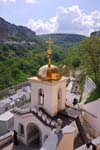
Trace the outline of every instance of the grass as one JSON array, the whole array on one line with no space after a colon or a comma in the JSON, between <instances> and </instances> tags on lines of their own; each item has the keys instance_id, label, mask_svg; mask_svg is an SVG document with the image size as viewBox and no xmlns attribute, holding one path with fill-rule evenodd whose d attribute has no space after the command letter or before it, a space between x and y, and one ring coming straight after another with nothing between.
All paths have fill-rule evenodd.
<instances>
[{"instance_id":1,"label":"grass","mask_svg":"<svg viewBox=\"0 0 100 150\"><path fill-rule=\"evenodd\" d=\"M99 90L95 89L90 95L86 102L87 103L97 100L99 97L100 99L100 94Z\"/></svg>"}]
</instances>

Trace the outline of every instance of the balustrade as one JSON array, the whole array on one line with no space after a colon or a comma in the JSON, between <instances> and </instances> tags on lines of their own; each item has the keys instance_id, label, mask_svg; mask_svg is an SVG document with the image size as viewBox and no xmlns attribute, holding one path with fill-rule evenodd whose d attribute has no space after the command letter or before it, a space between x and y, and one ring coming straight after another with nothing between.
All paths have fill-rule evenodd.
<instances>
[{"instance_id":1,"label":"balustrade","mask_svg":"<svg viewBox=\"0 0 100 150\"><path fill-rule=\"evenodd\" d=\"M50 124L51 120L50 118L47 118L46 121L47 124Z\"/></svg>"},{"instance_id":2,"label":"balustrade","mask_svg":"<svg viewBox=\"0 0 100 150\"><path fill-rule=\"evenodd\" d=\"M57 121L51 121L51 125L54 126L55 126L56 122Z\"/></svg>"},{"instance_id":3,"label":"balustrade","mask_svg":"<svg viewBox=\"0 0 100 150\"><path fill-rule=\"evenodd\" d=\"M45 122L47 117L46 115L47 114L42 114L42 118Z\"/></svg>"}]
</instances>

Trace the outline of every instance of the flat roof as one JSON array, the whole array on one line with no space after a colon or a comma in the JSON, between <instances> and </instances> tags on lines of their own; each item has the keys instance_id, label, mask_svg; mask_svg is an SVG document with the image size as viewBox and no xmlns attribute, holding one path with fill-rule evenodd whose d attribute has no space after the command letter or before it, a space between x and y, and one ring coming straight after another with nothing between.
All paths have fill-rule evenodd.
<instances>
[{"instance_id":1,"label":"flat roof","mask_svg":"<svg viewBox=\"0 0 100 150\"><path fill-rule=\"evenodd\" d=\"M6 112L1 115L0 116L0 121L7 121L15 116L9 111Z\"/></svg>"}]
</instances>

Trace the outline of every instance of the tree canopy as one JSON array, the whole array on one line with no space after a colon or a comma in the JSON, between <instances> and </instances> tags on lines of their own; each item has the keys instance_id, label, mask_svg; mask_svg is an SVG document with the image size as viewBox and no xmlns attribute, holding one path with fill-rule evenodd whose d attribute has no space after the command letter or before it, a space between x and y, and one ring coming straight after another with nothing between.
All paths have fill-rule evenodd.
<instances>
[{"instance_id":1,"label":"tree canopy","mask_svg":"<svg viewBox=\"0 0 100 150\"><path fill-rule=\"evenodd\" d=\"M82 62L82 66L83 64L86 73L92 77L92 78L95 82L98 89L100 90L100 37L94 36L92 36L88 38L81 42L80 47L81 54L82 60L81 60Z\"/></svg>"}]
</instances>

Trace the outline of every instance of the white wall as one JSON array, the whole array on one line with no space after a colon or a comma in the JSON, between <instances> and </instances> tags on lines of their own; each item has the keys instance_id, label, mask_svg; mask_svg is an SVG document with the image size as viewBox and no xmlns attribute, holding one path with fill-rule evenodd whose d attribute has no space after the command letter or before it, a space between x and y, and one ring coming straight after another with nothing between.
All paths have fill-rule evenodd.
<instances>
[{"instance_id":1,"label":"white wall","mask_svg":"<svg viewBox=\"0 0 100 150\"><path fill-rule=\"evenodd\" d=\"M92 92L96 89L96 86L94 82L91 78L87 76L85 81L84 90L84 91L82 95L83 102L84 104L91 93Z\"/></svg>"},{"instance_id":2,"label":"white wall","mask_svg":"<svg viewBox=\"0 0 100 150\"><path fill-rule=\"evenodd\" d=\"M5 106L1 106L0 109L0 115L4 113L5 111Z\"/></svg>"},{"instance_id":3,"label":"white wall","mask_svg":"<svg viewBox=\"0 0 100 150\"><path fill-rule=\"evenodd\" d=\"M42 135L42 144L44 141L44 137L45 135L49 135L51 131L52 130L48 127L42 124L34 115L30 113L31 114L21 115L23 116L19 115L16 115L15 113L14 118L14 128L17 132L18 134L19 132L19 124L22 124L24 126L25 136L23 137L24 136L19 136L19 138L23 143L27 144L27 131L26 130L29 123L32 123L36 125L37 127L38 125L38 129L39 128Z\"/></svg>"},{"instance_id":4,"label":"white wall","mask_svg":"<svg viewBox=\"0 0 100 150\"><path fill-rule=\"evenodd\" d=\"M33 77L33 80L31 80L31 106L34 107L36 106L37 107L39 106L38 102L39 96L38 98L38 93L39 89L42 89L44 92L44 105L41 105L41 107L42 107L52 116L54 116L59 110L63 110L65 108L66 92L66 78L64 77L62 77L62 79L58 81L50 82L46 81L42 81L38 79ZM58 92L60 88L62 91L62 99L58 101Z\"/></svg>"},{"instance_id":5,"label":"white wall","mask_svg":"<svg viewBox=\"0 0 100 150\"><path fill-rule=\"evenodd\" d=\"M57 149L60 150L73 150L74 144L74 133L68 133L64 134L64 135L62 139L59 144Z\"/></svg>"},{"instance_id":6,"label":"white wall","mask_svg":"<svg viewBox=\"0 0 100 150\"><path fill-rule=\"evenodd\" d=\"M87 104L83 105L83 108L90 113L85 113L85 114L84 117L85 115L85 120L89 123L93 130L94 129L96 133L96 130L99 134L100 132L100 99L97 100L93 102L91 102Z\"/></svg>"}]
</instances>

